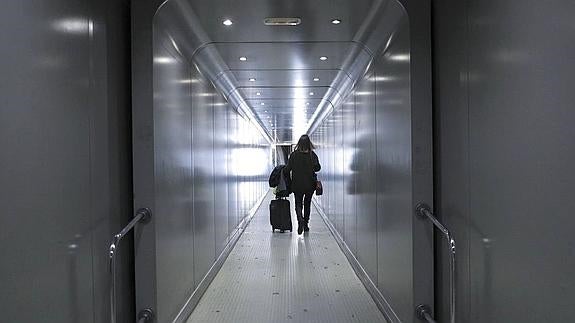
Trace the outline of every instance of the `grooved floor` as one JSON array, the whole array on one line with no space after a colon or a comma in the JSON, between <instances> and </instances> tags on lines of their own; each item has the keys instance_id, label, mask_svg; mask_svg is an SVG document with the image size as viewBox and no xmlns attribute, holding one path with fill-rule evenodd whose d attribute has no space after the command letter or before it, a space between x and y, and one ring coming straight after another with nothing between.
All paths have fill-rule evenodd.
<instances>
[{"instance_id":1,"label":"grooved floor","mask_svg":"<svg viewBox=\"0 0 575 323\"><path fill-rule=\"evenodd\" d=\"M190 317L187 323L211 322L270 322L385 322L385 319L356 275L325 224L312 205L312 213L310 221L310 232L300 236L297 233L297 223L293 206L295 202L291 199L294 232L272 233L269 221L269 205L272 195L268 195Z\"/></svg>"}]
</instances>

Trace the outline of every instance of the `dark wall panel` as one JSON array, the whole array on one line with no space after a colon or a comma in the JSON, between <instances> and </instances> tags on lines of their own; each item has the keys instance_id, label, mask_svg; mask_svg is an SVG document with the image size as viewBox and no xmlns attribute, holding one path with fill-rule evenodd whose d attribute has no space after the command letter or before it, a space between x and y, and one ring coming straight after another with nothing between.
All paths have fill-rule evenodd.
<instances>
[{"instance_id":1,"label":"dark wall panel","mask_svg":"<svg viewBox=\"0 0 575 323\"><path fill-rule=\"evenodd\" d=\"M575 201L571 196L575 183L572 167L575 162L574 94L570 85L574 83L575 51L572 17L575 13L575 4L568 1L530 1L464 2L435 0L435 97L438 155L438 211L454 233L459 244L458 287L462 299L457 314L465 322L568 322L575 314L575 310L569 303L575 296L575 281L572 274L575 263L573 252L575 222L572 215Z\"/></svg>"},{"instance_id":2,"label":"dark wall panel","mask_svg":"<svg viewBox=\"0 0 575 323\"><path fill-rule=\"evenodd\" d=\"M3 150L0 156L0 208L0 249L3 259L0 269L1 302L3 311L2 322L108 322L109 316L107 250L113 233L121 228L132 215L131 198L130 122L129 79L130 72L129 51L129 14L128 1L30 1L9 1L2 2L0 40L0 67L2 74L0 81L0 144ZM121 248L119 302L123 305L119 318L124 320L133 317L133 297L130 280L131 244L127 241Z\"/></svg>"}]
</instances>

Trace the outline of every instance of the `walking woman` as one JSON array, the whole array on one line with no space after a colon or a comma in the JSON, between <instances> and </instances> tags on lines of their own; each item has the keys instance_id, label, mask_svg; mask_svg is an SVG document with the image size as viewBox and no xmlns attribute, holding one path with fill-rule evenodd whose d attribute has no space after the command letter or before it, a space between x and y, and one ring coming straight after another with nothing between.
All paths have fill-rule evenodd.
<instances>
[{"instance_id":1,"label":"walking woman","mask_svg":"<svg viewBox=\"0 0 575 323\"><path fill-rule=\"evenodd\" d=\"M316 185L317 178L315 173L321 169L318 157L313 151L314 147L308 135L302 135L297 144L294 151L289 158L288 164L284 170L289 174L291 172L292 183L291 188L295 196L295 209L298 221L298 234L302 234L303 231L309 231L309 222L311 201Z\"/></svg>"}]
</instances>

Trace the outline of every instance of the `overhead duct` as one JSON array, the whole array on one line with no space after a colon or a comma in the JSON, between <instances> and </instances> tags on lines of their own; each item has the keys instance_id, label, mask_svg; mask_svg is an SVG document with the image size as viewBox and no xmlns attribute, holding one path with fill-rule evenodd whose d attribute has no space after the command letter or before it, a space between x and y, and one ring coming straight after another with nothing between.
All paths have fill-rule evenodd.
<instances>
[{"instance_id":1,"label":"overhead duct","mask_svg":"<svg viewBox=\"0 0 575 323\"><path fill-rule=\"evenodd\" d=\"M171 45L185 58L189 59L203 76L204 75L237 111L251 122L266 139L269 143L273 143L273 139L263 125L261 120L238 91L238 82L233 74L225 73L229 68L215 47L209 45L213 43L203 28L193 9L187 1L167 1L159 10L155 17L158 30L166 34L162 39L171 39Z\"/></svg>"},{"instance_id":2,"label":"overhead duct","mask_svg":"<svg viewBox=\"0 0 575 323\"><path fill-rule=\"evenodd\" d=\"M321 103L308 123L307 134L313 133L317 128L333 110L339 106L351 92L356 84L365 74L374 58L381 54L389 44L393 36L393 32L403 16L404 10L397 1L383 0L379 1L375 1L364 22L356 33L353 39L355 45L351 47L342 66L340 71L335 78Z\"/></svg>"}]
</instances>

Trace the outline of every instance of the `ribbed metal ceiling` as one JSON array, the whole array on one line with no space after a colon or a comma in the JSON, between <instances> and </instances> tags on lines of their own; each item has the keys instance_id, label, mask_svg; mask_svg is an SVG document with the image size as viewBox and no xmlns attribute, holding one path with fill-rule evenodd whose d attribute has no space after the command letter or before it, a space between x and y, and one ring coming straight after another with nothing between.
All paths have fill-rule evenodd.
<instances>
[{"instance_id":1,"label":"ribbed metal ceiling","mask_svg":"<svg viewBox=\"0 0 575 323\"><path fill-rule=\"evenodd\" d=\"M307 131L314 120L322 117L350 91L354 83L361 77L376 51L381 50L390 35L381 35L378 40L369 44L370 38L362 31L367 30L377 31L373 26L366 28L366 24L374 24L369 19L373 12L385 8L385 0L361 0L351 1L329 0L302 0L280 1L259 0L225 1L201 0L171 0L164 5L166 10L171 10L171 21L165 21L166 31L174 41L174 46L186 56L213 82L232 104L239 106L246 116L253 119L276 142L291 142ZM270 17L295 17L301 19L301 24L296 26L266 26L263 20ZM175 12L181 15L180 20L173 18ZM334 19L340 20L338 24L333 23Z\"/></svg>"}]
</instances>

